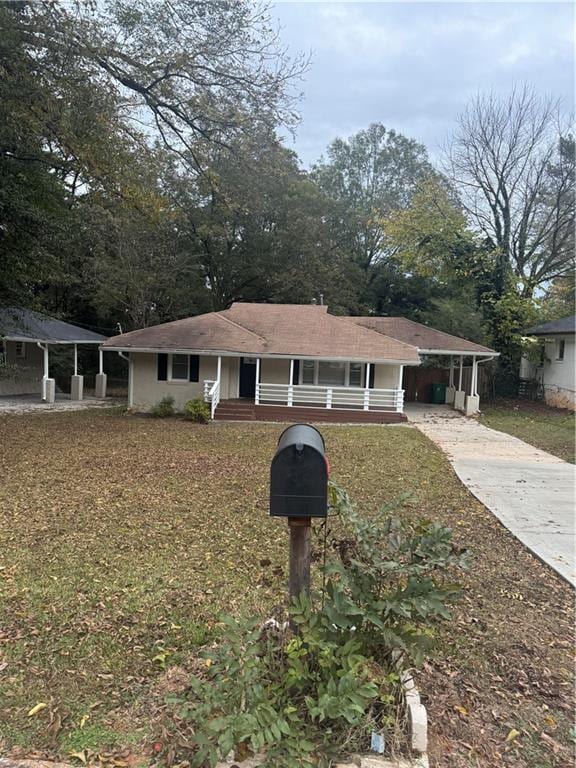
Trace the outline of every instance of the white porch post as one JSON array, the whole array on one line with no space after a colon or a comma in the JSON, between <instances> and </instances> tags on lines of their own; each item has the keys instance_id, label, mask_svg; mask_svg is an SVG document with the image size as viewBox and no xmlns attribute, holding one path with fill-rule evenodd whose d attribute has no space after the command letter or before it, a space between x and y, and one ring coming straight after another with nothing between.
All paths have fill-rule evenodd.
<instances>
[{"instance_id":1,"label":"white porch post","mask_svg":"<svg viewBox=\"0 0 576 768\"><path fill-rule=\"evenodd\" d=\"M260 395L259 389L260 379L260 366L261 362L260 358L256 358L256 374L255 397L255 405L259 405Z\"/></svg>"},{"instance_id":2,"label":"white porch post","mask_svg":"<svg viewBox=\"0 0 576 768\"><path fill-rule=\"evenodd\" d=\"M83 376L78 375L78 353L77 344L74 344L74 372L71 378L71 383L70 394L71 400L80 401L83 399Z\"/></svg>"},{"instance_id":3,"label":"white porch post","mask_svg":"<svg viewBox=\"0 0 576 768\"><path fill-rule=\"evenodd\" d=\"M221 366L222 360L221 356L218 356L217 361L217 380L218 384L220 384L221 376Z\"/></svg>"},{"instance_id":4,"label":"white porch post","mask_svg":"<svg viewBox=\"0 0 576 768\"><path fill-rule=\"evenodd\" d=\"M458 388L461 392L462 389L463 381L463 355L460 355L459 374L459 381Z\"/></svg>"},{"instance_id":5,"label":"white porch post","mask_svg":"<svg viewBox=\"0 0 576 768\"><path fill-rule=\"evenodd\" d=\"M404 395L402 387L403 371L404 366L400 364L399 369L399 373L397 389L395 399L396 411L401 414L403 410L403 395Z\"/></svg>"},{"instance_id":6,"label":"white porch post","mask_svg":"<svg viewBox=\"0 0 576 768\"><path fill-rule=\"evenodd\" d=\"M294 392L293 388L294 366L294 359L290 358L290 362L289 377L287 399L287 406L292 407L293 405L293 392Z\"/></svg>"},{"instance_id":7,"label":"white porch post","mask_svg":"<svg viewBox=\"0 0 576 768\"><path fill-rule=\"evenodd\" d=\"M363 410L368 411L369 409L370 392L369 385L370 381L371 363L366 363L366 373L365 388L364 397Z\"/></svg>"},{"instance_id":8,"label":"white porch post","mask_svg":"<svg viewBox=\"0 0 576 768\"><path fill-rule=\"evenodd\" d=\"M107 376L104 372L103 365L103 350L99 347L99 372L96 376L95 385L95 395L97 398L104 399L106 396L107 380Z\"/></svg>"},{"instance_id":9,"label":"white porch post","mask_svg":"<svg viewBox=\"0 0 576 768\"><path fill-rule=\"evenodd\" d=\"M449 382L449 386L452 387L454 386L454 358L451 354L450 359L450 365Z\"/></svg>"}]
</instances>

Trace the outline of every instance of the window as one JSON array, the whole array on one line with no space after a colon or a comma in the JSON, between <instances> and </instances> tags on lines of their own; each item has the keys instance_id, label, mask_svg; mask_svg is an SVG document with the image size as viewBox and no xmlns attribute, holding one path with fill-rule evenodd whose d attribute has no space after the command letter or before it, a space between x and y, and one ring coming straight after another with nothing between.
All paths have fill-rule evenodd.
<instances>
[{"instance_id":1,"label":"window","mask_svg":"<svg viewBox=\"0 0 576 768\"><path fill-rule=\"evenodd\" d=\"M302 367L302 384L314 384L315 380L315 361L305 360Z\"/></svg>"},{"instance_id":2,"label":"window","mask_svg":"<svg viewBox=\"0 0 576 768\"><path fill-rule=\"evenodd\" d=\"M189 377L189 359L188 355L178 354L173 354L171 357L171 361L170 380L188 381Z\"/></svg>"},{"instance_id":3,"label":"window","mask_svg":"<svg viewBox=\"0 0 576 768\"><path fill-rule=\"evenodd\" d=\"M363 370L364 366L359 363L350 363L349 381L349 385L355 387L362 387L363 383Z\"/></svg>"},{"instance_id":4,"label":"window","mask_svg":"<svg viewBox=\"0 0 576 768\"><path fill-rule=\"evenodd\" d=\"M565 340L561 339L556 342L556 361L564 361L565 345Z\"/></svg>"},{"instance_id":5,"label":"window","mask_svg":"<svg viewBox=\"0 0 576 768\"><path fill-rule=\"evenodd\" d=\"M305 385L316 385L330 387L341 387L345 386L356 387L364 387L364 377L365 365L361 363L353 363L303 360L300 366L300 382Z\"/></svg>"},{"instance_id":6,"label":"window","mask_svg":"<svg viewBox=\"0 0 576 768\"><path fill-rule=\"evenodd\" d=\"M319 361L318 366L318 384L322 386L344 386L346 379L346 364L333 362Z\"/></svg>"},{"instance_id":7,"label":"window","mask_svg":"<svg viewBox=\"0 0 576 768\"><path fill-rule=\"evenodd\" d=\"M15 353L17 358L25 358L26 356L26 346L25 342L19 341L17 341L15 347Z\"/></svg>"}]
</instances>

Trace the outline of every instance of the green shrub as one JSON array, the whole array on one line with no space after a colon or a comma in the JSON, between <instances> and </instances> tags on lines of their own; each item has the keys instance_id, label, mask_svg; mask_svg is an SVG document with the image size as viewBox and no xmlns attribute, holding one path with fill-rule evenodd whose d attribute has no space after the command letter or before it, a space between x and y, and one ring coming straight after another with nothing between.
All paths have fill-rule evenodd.
<instances>
[{"instance_id":1,"label":"green shrub","mask_svg":"<svg viewBox=\"0 0 576 768\"><path fill-rule=\"evenodd\" d=\"M175 414L174 401L174 397L170 396L167 396L163 398L151 408L150 413L154 418L164 418L172 416Z\"/></svg>"},{"instance_id":2,"label":"green shrub","mask_svg":"<svg viewBox=\"0 0 576 768\"><path fill-rule=\"evenodd\" d=\"M240 622L224 616L224 630L218 644L203 653L206 671L192 679L189 696L176 702L180 705L179 717L190 722L194 749L191 766L213 766L233 749L238 760L257 752L264 752L267 768L328 767L333 759L348 752L367 749L372 730L385 730L389 744L398 732L401 696L397 661L403 654L412 662L421 661L433 638L435 621L450 618L447 605L459 591L445 579L448 570L466 565L466 553L455 550L450 530L428 521L410 525L389 516L390 508L384 508L378 517L364 518L355 510L346 493L331 485L332 510L337 514L344 537L335 541L325 569L326 584L321 607L314 609L311 600L303 594L290 606L289 615L297 634L273 621L254 619Z\"/></svg>"},{"instance_id":3,"label":"green shrub","mask_svg":"<svg viewBox=\"0 0 576 768\"><path fill-rule=\"evenodd\" d=\"M186 402L184 409L185 417L192 421L205 424L209 421L211 416L210 407L202 398L196 398Z\"/></svg>"}]
</instances>

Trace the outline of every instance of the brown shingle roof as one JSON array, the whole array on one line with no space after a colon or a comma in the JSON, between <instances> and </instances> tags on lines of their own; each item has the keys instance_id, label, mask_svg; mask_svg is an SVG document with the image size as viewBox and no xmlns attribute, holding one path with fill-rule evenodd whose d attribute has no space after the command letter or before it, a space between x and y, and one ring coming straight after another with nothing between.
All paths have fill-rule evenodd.
<instances>
[{"instance_id":1,"label":"brown shingle roof","mask_svg":"<svg viewBox=\"0 0 576 768\"><path fill-rule=\"evenodd\" d=\"M416 347L420 350L485 354L497 354L494 350L482 345L434 329L414 321L399 317L352 317L348 319L363 327L368 328Z\"/></svg>"},{"instance_id":2,"label":"brown shingle roof","mask_svg":"<svg viewBox=\"0 0 576 768\"><path fill-rule=\"evenodd\" d=\"M328 314L326 306L308 305L265 304L236 303L228 310L198 316L135 331L111 338L103 346L107 348L158 350L183 350L235 353L246 355L271 355L367 361L396 361L409 364L419 362L416 348L401 341L351 323L347 319Z\"/></svg>"}]
</instances>

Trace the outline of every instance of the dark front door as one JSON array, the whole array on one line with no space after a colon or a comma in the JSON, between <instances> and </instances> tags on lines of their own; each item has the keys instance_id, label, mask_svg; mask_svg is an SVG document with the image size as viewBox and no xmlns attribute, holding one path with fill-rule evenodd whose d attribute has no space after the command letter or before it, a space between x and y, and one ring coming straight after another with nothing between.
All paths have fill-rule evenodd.
<instances>
[{"instance_id":1,"label":"dark front door","mask_svg":"<svg viewBox=\"0 0 576 768\"><path fill-rule=\"evenodd\" d=\"M241 358L240 363L239 386L239 397L244 398L255 398L256 378L256 358Z\"/></svg>"}]
</instances>

